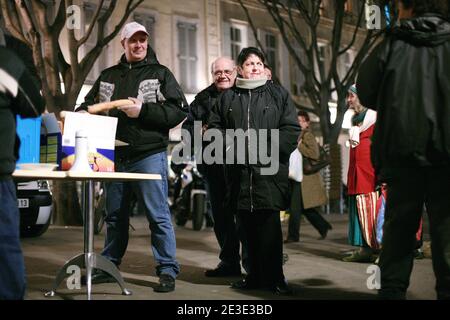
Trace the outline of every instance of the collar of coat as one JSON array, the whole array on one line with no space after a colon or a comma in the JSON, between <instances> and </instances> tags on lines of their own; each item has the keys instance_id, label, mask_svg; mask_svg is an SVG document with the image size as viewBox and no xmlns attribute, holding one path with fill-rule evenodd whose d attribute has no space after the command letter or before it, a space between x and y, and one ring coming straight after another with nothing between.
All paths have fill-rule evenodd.
<instances>
[{"instance_id":1,"label":"collar of coat","mask_svg":"<svg viewBox=\"0 0 450 320\"><path fill-rule=\"evenodd\" d=\"M267 79L265 76L264 78L258 79L252 79L236 78L236 87L243 89L249 89L249 90L257 88L266 84L267 80Z\"/></svg>"}]
</instances>

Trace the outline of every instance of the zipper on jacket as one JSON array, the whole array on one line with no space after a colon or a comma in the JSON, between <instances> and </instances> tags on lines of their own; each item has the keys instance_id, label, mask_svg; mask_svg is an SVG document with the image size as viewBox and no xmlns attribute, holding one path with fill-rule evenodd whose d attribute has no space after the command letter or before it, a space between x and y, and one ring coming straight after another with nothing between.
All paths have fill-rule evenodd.
<instances>
[{"instance_id":1,"label":"zipper on jacket","mask_svg":"<svg viewBox=\"0 0 450 320\"><path fill-rule=\"evenodd\" d=\"M248 106L247 121L247 125L248 145L248 161L250 161L250 130L249 132L250 126L250 115L251 95L251 90L249 90L249 101ZM252 183L253 177L253 173L251 169L250 163L249 162L250 176L250 211L253 212L253 187Z\"/></svg>"}]
</instances>

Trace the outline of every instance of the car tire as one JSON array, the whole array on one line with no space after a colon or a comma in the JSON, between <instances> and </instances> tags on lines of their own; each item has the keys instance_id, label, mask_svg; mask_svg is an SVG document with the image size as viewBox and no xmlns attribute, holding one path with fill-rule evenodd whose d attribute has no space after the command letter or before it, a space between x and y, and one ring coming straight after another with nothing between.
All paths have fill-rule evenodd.
<instances>
[{"instance_id":1,"label":"car tire","mask_svg":"<svg viewBox=\"0 0 450 320\"><path fill-rule=\"evenodd\" d=\"M25 238L38 237L40 236L47 231L51 221L51 214L46 224L41 225L25 226L21 226L20 235L21 237Z\"/></svg>"}]
</instances>

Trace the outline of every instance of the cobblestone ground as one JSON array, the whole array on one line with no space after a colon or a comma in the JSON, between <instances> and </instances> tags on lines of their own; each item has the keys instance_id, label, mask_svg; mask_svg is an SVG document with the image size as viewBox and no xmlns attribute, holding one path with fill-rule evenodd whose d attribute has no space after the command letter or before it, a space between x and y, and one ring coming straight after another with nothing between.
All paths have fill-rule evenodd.
<instances>
[{"instance_id":1,"label":"cobblestone ground","mask_svg":"<svg viewBox=\"0 0 450 320\"><path fill-rule=\"evenodd\" d=\"M176 291L169 293L154 293L152 289L158 282L155 272L155 266L149 244L149 231L145 217L139 216L133 217L131 223L134 229L130 228L130 239L128 249L121 266L121 272L129 289L134 293L130 296L123 296L117 284L99 284L93 286L93 299L100 300L240 300L267 299L347 300L374 299L377 291L371 288L375 278L370 264L341 262L341 258L352 249L347 243L347 215L332 214L324 216L334 226L325 240L318 240L319 235L308 222L302 222L300 242L284 245L284 251L290 256L284 267L285 275L294 290L294 295L287 297L277 296L265 291L238 292L230 288L229 284L239 278L204 278L204 270L215 267L218 262L218 246L212 228L205 228L200 231L194 231L189 223L184 227L176 227L177 245L177 257L182 269L176 283ZM22 243L27 271L28 281L27 299L31 300L46 299L43 295L52 285L59 268L70 258L83 251L83 231L81 227L51 226L45 234L37 238L23 239ZM434 285L435 281L429 256L429 245L425 242L425 259L416 260L407 299L435 299ZM85 288L71 290L67 289L67 282L63 281L53 299L86 300ZM103 246L104 232L95 237L95 251L100 252ZM287 228L287 219L283 223L284 233ZM426 232L425 240L429 239Z\"/></svg>"}]
</instances>

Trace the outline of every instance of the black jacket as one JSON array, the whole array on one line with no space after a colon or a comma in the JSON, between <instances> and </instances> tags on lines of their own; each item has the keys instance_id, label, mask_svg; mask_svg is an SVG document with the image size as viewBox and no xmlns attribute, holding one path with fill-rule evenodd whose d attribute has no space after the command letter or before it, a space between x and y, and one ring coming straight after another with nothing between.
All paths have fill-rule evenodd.
<instances>
[{"instance_id":1,"label":"black jacket","mask_svg":"<svg viewBox=\"0 0 450 320\"><path fill-rule=\"evenodd\" d=\"M257 131L261 129L279 129L279 168L275 175L261 175L261 169L270 165L262 165L259 158L255 165L248 162L249 146L248 138L245 143L246 157L245 164L226 165L226 178L231 191L227 201L232 207L236 206L238 210L256 211L263 210L285 210L289 202L288 179L288 167L290 154L295 149L300 131L294 105L285 89L268 81L266 84L251 90L234 87L226 91L219 96L208 123L209 128L228 129L242 129L247 132L248 127ZM267 151L271 151L270 137L265 141L261 141L268 144ZM239 147L239 143L234 143L235 150Z\"/></svg>"},{"instance_id":2,"label":"black jacket","mask_svg":"<svg viewBox=\"0 0 450 320\"><path fill-rule=\"evenodd\" d=\"M209 119L209 115L220 93L216 88L215 84L211 84L210 86L200 92L196 95L194 100L190 106L190 112L188 120L197 121L202 121L205 125Z\"/></svg>"},{"instance_id":3,"label":"black jacket","mask_svg":"<svg viewBox=\"0 0 450 320\"><path fill-rule=\"evenodd\" d=\"M211 110L215 104L218 97L220 93L214 83L209 86L200 92L196 95L194 101L190 104L189 109L189 113L186 120L183 124L182 128L188 131L190 135L191 139L191 149L192 155L194 152L194 121L202 122L202 126L207 124ZM203 164L198 164L197 169L203 174L207 174L207 168L211 166L206 166ZM220 166L212 166L216 168L212 170L218 170L223 171L223 168ZM202 142L203 150L206 148L209 143L207 142Z\"/></svg>"},{"instance_id":4,"label":"black jacket","mask_svg":"<svg viewBox=\"0 0 450 320\"><path fill-rule=\"evenodd\" d=\"M190 133L191 137L194 137L194 122L201 121L203 125L207 124L209 117L211 111L220 93L216 88L215 84L211 84L210 86L198 93L195 97L194 101L190 104L189 108L189 112L186 120L183 124L182 128L186 130Z\"/></svg>"},{"instance_id":5,"label":"black jacket","mask_svg":"<svg viewBox=\"0 0 450 320\"><path fill-rule=\"evenodd\" d=\"M373 51L361 66L357 82L358 97L363 105L378 111L372 146L372 161L376 169L438 165L450 165L450 23L443 18L435 16L425 16L412 19L402 20Z\"/></svg>"},{"instance_id":6,"label":"black jacket","mask_svg":"<svg viewBox=\"0 0 450 320\"><path fill-rule=\"evenodd\" d=\"M122 111L114 109L109 112L109 116L118 117L118 123L116 137L130 146L116 148L116 159L135 161L142 159L150 155L167 150L169 130L179 124L186 116L184 109L187 105L183 92L170 70L156 61L153 51L149 48L147 58L142 61L129 64L123 55L121 61L116 65L103 71L86 97L84 103L75 111L86 110L88 106L99 102L111 101L131 97L135 97L144 102L138 118L130 118Z\"/></svg>"},{"instance_id":7,"label":"black jacket","mask_svg":"<svg viewBox=\"0 0 450 320\"><path fill-rule=\"evenodd\" d=\"M0 179L6 178L14 171L20 142L16 134L16 115L20 115L23 118L37 117L44 111L45 105L43 98L40 94L38 86L20 58L12 51L0 45L0 139L2 142L0 149Z\"/></svg>"}]
</instances>

